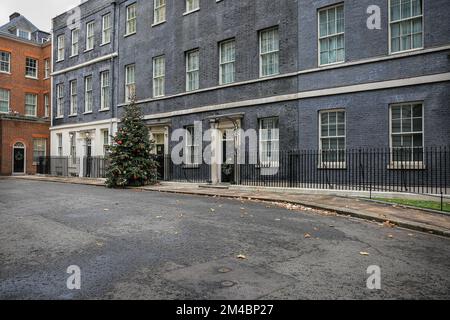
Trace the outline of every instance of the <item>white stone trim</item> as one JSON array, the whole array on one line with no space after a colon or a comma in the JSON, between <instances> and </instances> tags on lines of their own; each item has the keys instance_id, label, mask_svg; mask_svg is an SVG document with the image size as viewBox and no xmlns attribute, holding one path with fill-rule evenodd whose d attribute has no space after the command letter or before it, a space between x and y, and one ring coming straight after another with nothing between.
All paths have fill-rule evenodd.
<instances>
[{"instance_id":1,"label":"white stone trim","mask_svg":"<svg viewBox=\"0 0 450 320\"><path fill-rule=\"evenodd\" d=\"M310 98L352 93L401 87L440 82L450 81L450 72L438 74L402 79L376 82L354 85L338 87L301 92L264 98L241 101L222 104L212 105L157 114L148 115L143 118L147 120L173 117L196 113L215 111L249 106L266 104Z\"/></svg>"},{"instance_id":2,"label":"white stone trim","mask_svg":"<svg viewBox=\"0 0 450 320\"><path fill-rule=\"evenodd\" d=\"M117 52L114 53L110 54L94 59L88 61L74 66L51 73L51 76L54 76L62 74L79 69L96 63L111 59L119 56Z\"/></svg>"},{"instance_id":3,"label":"white stone trim","mask_svg":"<svg viewBox=\"0 0 450 320\"><path fill-rule=\"evenodd\" d=\"M60 130L65 129L71 129L83 127L94 127L98 125L113 123L115 123L119 122L117 118L114 118L110 119L102 120L91 122L85 122L81 123L71 124L56 126L51 126L50 131Z\"/></svg>"}]
</instances>

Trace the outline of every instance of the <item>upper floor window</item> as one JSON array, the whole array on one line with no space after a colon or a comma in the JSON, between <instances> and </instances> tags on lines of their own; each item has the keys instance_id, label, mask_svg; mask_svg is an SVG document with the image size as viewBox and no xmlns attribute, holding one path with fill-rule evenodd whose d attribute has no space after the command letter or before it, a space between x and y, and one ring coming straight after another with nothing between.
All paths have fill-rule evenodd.
<instances>
[{"instance_id":1,"label":"upper floor window","mask_svg":"<svg viewBox=\"0 0 450 320\"><path fill-rule=\"evenodd\" d=\"M26 77L29 77L37 79L38 75L38 62L36 59L27 57L26 60Z\"/></svg>"},{"instance_id":2,"label":"upper floor window","mask_svg":"<svg viewBox=\"0 0 450 320\"><path fill-rule=\"evenodd\" d=\"M11 55L9 52L1 51L0 52L0 72L9 73L10 73L10 65Z\"/></svg>"},{"instance_id":3,"label":"upper floor window","mask_svg":"<svg viewBox=\"0 0 450 320\"><path fill-rule=\"evenodd\" d=\"M77 92L78 88L77 84L77 80L74 80L70 81L70 112L69 112L71 116L76 115L78 110L78 96Z\"/></svg>"},{"instance_id":4,"label":"upper floor window","mask_svg":"<svg viewBox=\"0 0 450 320\"><path fill-rule=\"evenodd\" d=\"M112 27L112 23L111 14L109 13L102 17L102 44L106 44L111 42Z\"/></svg>"},{"instance_id":5,"label":"upper floor window","mask_svg":"<svg viewBox=\"0 0 450 320\"><path fill-rule=\"evenodd\" d=\"M71 33L71 56L75 56L78 55L79 51L79 31L78 29L74 29Z\"/></svg>"},{"instance_id":6,"label":"upper floor window","mask_svg":"<svg viewBox=\"0 0 450 320\"><path fill-rule=\"evenodd\" d=\"M44 117L49 117L50 109L50 98L49 94L45 94L44 97Z\"/></svg>"},{"instance_id":7,"label":"upper floor window","mask_svg":"<svg viewBox=\"0 0 450 320\"><path fill-rule=\"evenodd\" d=\"M165 21L166 19L166 0L154 0L154 24L160 23Z\"/></svg>"},{"instance_id":8,"label":"upper floor window","mask_svg":"<svg viewBox=\"0 0 450 320\"><path fill-rule=\"evenodd\" d=\"M269 118L264 118L259 120L259 158L261 163L265 165L272 166L276 166L278 162L279 158L279 121L278 117L273 117Z\"/></svg>"},{"instance_id":9,"label":"upper floor window","mask_svg":"<svg viewBox=\"0 0 450 320\"><path fill-rule=\"evenodd\" d=\"M86 26L86 51L92 50L94 48L95 34L94 26L95 26L94 22L88 22Z\"/></svg>"},{"instance_id":10,"label":"upper floor window","mask_svg":"<svg viewBox=\"0 0 450 320\"><path fill-rule=\"evenodd\" d=\"M1 89L0 87L0 113L8 113L10 108L10 91L5 89Z\"/></svg>"},{"instance_id":11,"label":"upper floor window","mask_svg":"<svg viewBox=\"0 0 450 320\"><path fill-rule=\"evenodd\" d=\"M35 94L26 94L25 97L25 115L28 116L32 116L36 117L37 115L37 95Z\"/></svg>"},{"instance_id":12,"label":"upper floor window","mask_svg":"<svg viewBox=\"0 0 450 320\"><path fill-rule=\"evenodd\" d=\"M56 117L62 117L64 114L64 85L62 84L60 84L56 86L57 96L56 115Z\"/></svg>"},{"instance_id":13,"label":"upper floor window","mask_svg":"<svg viewBox=\"0 0 450 320\"><path fill-rule=\"evenodd\" d=\"M390 45L391 53L395 53L410 50L423 48L423 0L390 0Z\"/></svg>"},{"instance_id":14,"label":"upper floor window","mask_svg":"<svg viewBox=\"0 0 450 320\"><path fill-rule=\"evenodd\" d=\"M50 77L50 61L49 59L45 59L44 64L45 64L44 73L46 79Z\"/></svg>"},{"instance_id":15,"label":"upper floor window","mask_svg":"<svg viewBox=\"0 0 450 320\"><path fill-rule=\"evenodd\" d=\"M29 40L31 40L31 32L25 30L17 29L17 36L24 39Z\"/></svg>"},{"instance_id":16,"label":"upper floor window","mask_svg":"<svg viewBox=\"0 0 450 320\"><path fill-rule=\"evenodd\" d=\"M165 92L165 56L160 56L153 59L153 93L154 97L157 97L164 96Z\"/></svg>"},{"instance_id":17,"label":"upper floor window","mask_svg":"<svg viewBox=\"0 0 450 320\"><path fill-rule=\"evenodd\" d=\"M199 89L199 51L197 48L196 50L190 51L186 53L186 91L191 91Z\"/></svg>"},{"instance_id":18,"label":"upper floor window","mask_svg":"<svg viewBox=\"0 0 450 320\"><path fill-rule=\"evenodd\" d=\"M345 26L344 21L344 5L340 5L320 10L319 13L319 65L324 65L343 62L345 58L345 36L344 30Z\"/></svg>"},{"instance_id":19,"label":"upper floor window","mask_svg":"<svg viewBox=\"0 0 450 320\"><path fill-rule=\"evenodd\" d=\"M199 0L186 0L186 12L190 12L199 9Z\"/></svg>"},{"instance_id":20,"label":"upper floor window","mask_svg":"<svg viewBox=\"0 0 450 320\"><path fill-rule=\"evenodd\" d=\"M137 25L137 18L136 20L137 15L136 8L137 4L135 3L130 5L126 8L126 35L130 35L136 33L137 28L136 23Z\"/></svg>"},{"instance_id":21,"label":"upper floor window","mask_svg":"<svg viewBox=\"0 0 450 320\"><path fill-rule=\"evenodd\" d=\"M391 113L391 137L392 161L396 162L401 161L405 161L409 162L414 161L423 161L423 138L424 134L423 123L423 104L420 103L392 105L390 109Z\"/></svg>"},{"instance_id":22,"label":"upper floor window","mask_svg":"<svg viewBox=\"0 0 450 320\"><path fill-rule=\"evenodd\" d=\"M235 39L226 41L220 43L220 62L219 60L220 68L219 72L220 74L220 84L227 84L235 82Z\"/></svg>"},{"instance_id":23,"label":"upper floor window","mask_svg":"<svg viewBox=\"0 0 450 320\"><path fill-rule=\"evenodd\" d=\"M320 128L319 135L320 139L321 161L322 165L326 165L340 163L345 163L346 135L346 119L344 110L335 110L327 111L329 110L320 112Z\"/></svg>"},{"instance_id":24,"label":"upper floor window","mask_svg":"<svg viewBox=\"0 0 450 320\"><path fill-rule=\"evenodd\" d=\"M93 106L93 89L92 76L89 76L85 77L85 113L88 113L92 112Z\"/></svg>"},{"instance_id":25,"label":"upper floor window","mask_svg":"<svg viewBox=\"0 0 450 320\"><path fill-rule=\"evenodd\" d=\"M101 110L108 110L110 107L110 75L109 71L105 71L100 74L101 96L101 101L100 106Z\"/></svg>"},{"instance_id":26,"label":"upper floor window","mask_svg":"<svg viewBox=\"0 0 450 320\"><path fill-rule=\"evenodd\" d=\"M65 36L63 35L61 35L57 37L57 61L60 61L64 60L65 52Z\"/></svg>"},{"instance_id":27,"label":"upper floor window","mask_svg":"<svg viewBox=\"0 0 450 320\"><path fill-rule=\"evenodd\" d=\"M135 65L133 64L131 65L126 66L125 71L125 102L129 102L135 100L136 91L135 80Z\"/></svg>"},{"instance_id":28,"label":"upper floor window","mask_svg":"<svg viewBox=\"0 0 450 320\"><path fill-rule=\"evenodd\" d=\"M271 28L271 29L260 31L260 76L263 77L279 74L279 43L278 28Z\"/></svg>"}]
</instances>

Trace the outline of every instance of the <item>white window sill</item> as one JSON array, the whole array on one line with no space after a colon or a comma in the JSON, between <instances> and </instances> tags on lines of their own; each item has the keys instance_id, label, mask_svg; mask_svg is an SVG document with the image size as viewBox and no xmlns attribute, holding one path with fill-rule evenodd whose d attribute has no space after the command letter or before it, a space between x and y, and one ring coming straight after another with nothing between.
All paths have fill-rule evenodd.
<instances>
[{"instance_id":1,"label":"white window sill","mask_svg":"<svg viewBox=\"0 0 450 320\"><path fill-rule=\"evenodd\" d=\"M415 161L411 162L391 162L387 167L388 170L425 170L426 168L427 167L423 164L424 163L419 161L413 162Z\"/></svg>"},{"instance_id":2,"label":"white window sill","mask_svg":"<svg viewBox=\"0 0 450 320\"><path fill-rule=\"evenodd\" d=\"M157 99L165 97L165 95L157 95L159 96L155 96L152 98Z\"/></svg>"},{"instance_id":3,"label":"white window sill","mask_svg":"<svg viewBox=\"0 0 450 320\"><path fill-rule=\"evenodd\" d=\"M71 117L77 117L77 114L70 114L68 117L70 118Z\"/></svg>"},{"instance_id":4,"label":"white window sill","mask_svg":"<svg viewBox=\"0 0 450 320\"><path fill-rule=\"evenodd\" d=\"M105 46L111 43L111 41L103 43L102 44L101 42L100 47Z\"/></svg>"},{"instance_id":5,"label":"white window sill","mask_svg":"<svg viewBox=\"0 0 450 320\"><path fill-rule=\"evenodd\" d=\"M64 59L60 59L62 60L57 60L56 63L59 63L64 61Z\"/></svg>"},{"instance_id":6,"label":"white window sill","mask_svg":"<svg viewBox=\"0 0 450 320\"><path fill-rule=\"evenodd\" d=\"M260 79L267 78L280 75L279 71L278 73L271 74L267 75L263 75L261 73L259 77Z\"/></svg>"},{"instance_id":7,"label":"white window sill","mask_svg":"<svg viewBox=\"0 0 450 320\"><path fill-rule=\"evenodd\" d=\"M164 20L162 21L153 23L151 26L151 27L155 27L163 24L166 23L166 20Z\"/></svg>"},{"instance_id":8,"label":"white window sill","mask_svg":"<svg viewBox=\"0 0 450 320\"><path fill-rule=\"evenodd\" d=\"M200 8L195 8L197 9L194 9L190 11L184 12L183 15L184 16L194 13L200 11Z\"/></svg>"},{"instance_id":9,"label":"white window sill","mask_svg":"<svg viewBox=\"0 0 450 320\"><path fill-rule=\"evenodd\" d=\"M84 112L83 115L86 115L91 114L94 112L92 111L86 111L88 112Z\"/></svg>"},{"instance_id":10,"label":"white window sill","mask_svg":"<svg viewBox=\"0 0 450 320\"><path fill-rule=\"evenodd\" d=\"M399 54L412 52L417 51L424 50L424 47L419 47L421 48L417 48L405 50L393 52L390 52L389 55L395 55Z\"/></svg>"},{"instance_id":11,"label":"white window sill","mask_svg":"<svg viewBox=\"0 0 450 320\"><path fill-rule=\"evenodd\" d=\"M64 119L64 116L57 116L53 119Z\"/></svg>"},{"instance_id":12,"label":"white window sill","mask_svg":"<svg viewBox=\"0 0 450 320\"><path fill-rule=\"evenodd\" d=\"M10 112L11 111L4 112L0 111L0 114L9 114Z\"/></svg>"},{"instance_id":13,"label":"white window sill","mask_svg":"<svg viewBox=\"0 0 450 320\"><path fill-rule=\"evenodd\" d=\"M137 32L132 32L134 33L125 34L124 37L125 38L135 35Z\"/></svg>"},{"instance_id":14,"label":"white window sill","mask_svg":"<svg viewBox=\"0 0 450 320\"><path fill-rule=\"evenodd\" d=\"M36 114L32 115L28 114L25 114L26 117L32 117L36 118L38 116Z\"/></svg>"},{"instance_id":15,"label":"white window sill","mask_svg":"<svg viewBox=\"0 0 450 320\"><path fill-rule=\"evenodd\" d=\"M345 60L341 61L328 63L320 64L319 63L319 68L327 67L332 66L334 66L340 64L345 63Z\"/></svg>"},{"instance_id":16,"label":"white window sill","mask_svg":"<svg viewBox=\"0 0 450 320\"><path fill-rule=\"evenodd\" d=\"M26 76L25 77L25 78L33 80L39 80L39 78L38 77Z\"/></svg>"},{"instance_id":17,"label":"white window sill","mask_svg":"<svg viewBox=\"0 0 450 320\"><path fill-rule=\"evenodd\" d=\"M106 108L104 109L100 109L99 112L105 112L110 111L110 108Z\"/></svg>"},{"instance_id":18,"label":"white window sill","mask_svg":"<svg viewBox=\"0 0 450 320\"><path fill-rule=\"evenodd\" d=\"M68 58L73 58L78 57L78 54L74 54L76 55L72 55Z\"/></svg>"},{"instance_id":19,"label":"white window sill","mask_svg":"<svg viewBox=\"0 0 450 320\"><path fill-rule=\"evenodd\" d=\"M87 49L83 52L86 53L94 50L94 48L90 48L92 49Z\"/></svg>"},{"instance_id":20,"label":"white window sill","mask_svg":"<svg viewBox=\"0 0 450 320\"><path fill-rule=\"evenodd\" d=\"M0 73L5 74L11 75L11 72L1 71L0 72Z\"/></svg>"}]
</instances>

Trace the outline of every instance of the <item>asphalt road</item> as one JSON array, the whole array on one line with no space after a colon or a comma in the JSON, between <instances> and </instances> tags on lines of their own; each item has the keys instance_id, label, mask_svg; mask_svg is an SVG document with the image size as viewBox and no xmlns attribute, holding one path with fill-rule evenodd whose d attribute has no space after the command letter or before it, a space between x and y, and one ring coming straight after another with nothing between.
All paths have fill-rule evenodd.
<instances>
[{"instance_id":1,"label":"asphalt road","mask_svg":"<svg viewBox=\"0 0 450 320\"><path fill-rule=\"evenodd\" d=\"M401 299L450 299L450 239L406 230L386 227L376 223L309 210L288 210L275 204L124 190L110 190L100 187L16 180L0 180L0 299L325 299L374 299L378 298ZM72 265L80 266L81 274L81 290L69 290L66 285L67 268ZM377 265L381 270L381 290L370 290L366 287L367 267ZM246 259L238 259L237 255L244 255Z\"/></svg>"}]
</instances>

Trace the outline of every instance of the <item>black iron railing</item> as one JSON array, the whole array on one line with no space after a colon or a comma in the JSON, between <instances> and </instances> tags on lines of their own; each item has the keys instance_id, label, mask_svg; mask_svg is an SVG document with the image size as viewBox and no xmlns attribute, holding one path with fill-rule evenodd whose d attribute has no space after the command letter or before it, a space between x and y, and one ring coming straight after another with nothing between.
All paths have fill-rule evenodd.
<instances>
[{"instance_id":1,"label":"black iron railing","mask_svg":"<svg viewBox=\"0 0 450 320\"><path fill-rule=\"evenodd\" d=\"M83 177L92 178L106 178L106 173L109 163L108 159L104 157L99 156L97 157L84 157L83 160Z\"/></svg>"},{"instance_id":2,"label":"black iron railing","mask_svg":"<svg viewBox=\"0 0 450 320\"><path fill-rule=\"evenodd\" d=\"M171 160L170 156L166 155L164 163L166 169L165 170L167 175L165 180L180 182L201 183L205 183L210 181L211 177L211 168L209 164L205 163L205 161L199 161L199 163L189 164L182 163L180 164L176 164Z\"/></svg>"}]
</instances>

